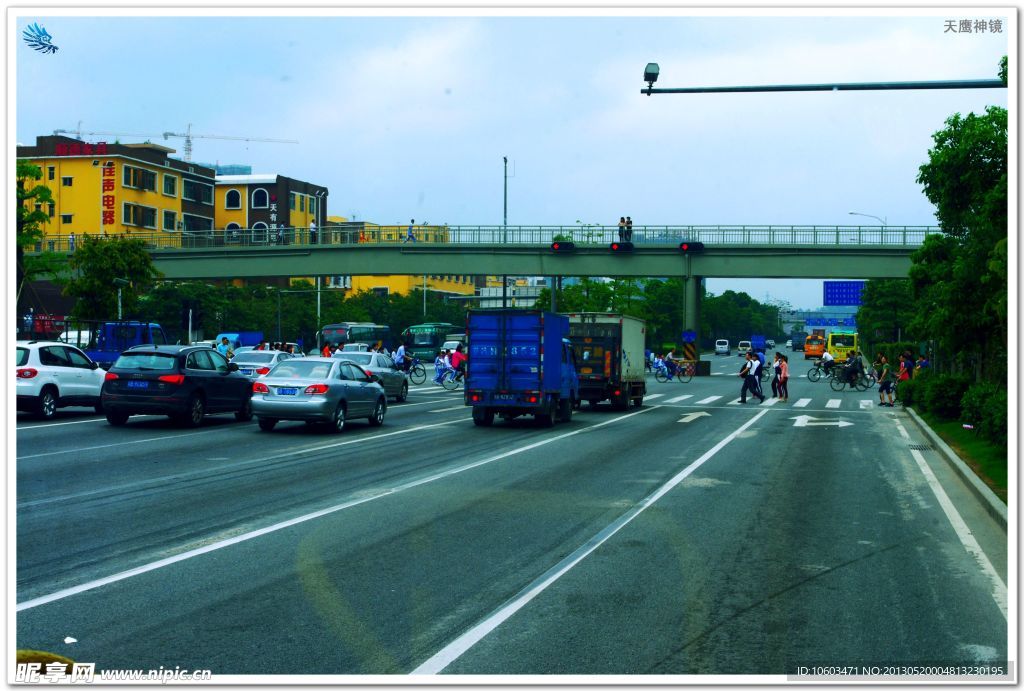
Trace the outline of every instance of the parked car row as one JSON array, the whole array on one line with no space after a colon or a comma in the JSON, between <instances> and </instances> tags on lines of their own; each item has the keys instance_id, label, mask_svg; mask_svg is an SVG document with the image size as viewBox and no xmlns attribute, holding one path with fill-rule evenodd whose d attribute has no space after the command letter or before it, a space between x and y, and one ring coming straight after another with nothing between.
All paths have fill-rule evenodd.
<instances>
[{"instance_id":1,"label":"parked car row","mask_svg":"<svg viewBox=\"0 0 1024 691\"><path fill-rule=\"evenodd\" d=\"M233 413L241 422L257 417L261 430L271 431L280 420L295 420L325 424L336 432L343 429L347 420L364 417L373 425L382 425L389 397L405 402L409 389L408 378L386 354L371 352L347 352L344 357L303 357L277 351L245 351L231 361L207 345L137 346L123 352L107 372L101 369L79 349L66 343L43 341L17 341L17 410L30 412L42 419L51 419L59 407L91 405L114 426L126 425L131 415L167 415L180 424L191 427L199 426L206 414Z\"/></svg>"}]
</instances>

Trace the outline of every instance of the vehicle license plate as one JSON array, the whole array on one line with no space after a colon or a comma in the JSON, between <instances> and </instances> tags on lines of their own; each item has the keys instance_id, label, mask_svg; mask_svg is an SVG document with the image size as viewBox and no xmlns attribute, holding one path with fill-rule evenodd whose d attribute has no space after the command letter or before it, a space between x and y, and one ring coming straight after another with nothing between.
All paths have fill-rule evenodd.
<instances>
[{"instance_id":1,"label":"vehicle license plate","mask_svg":"<svg viewBox=\"0 0 1024 691\"><path fill-rule=\"evenodd\" d=\"M130 380L126 383L128 388L137 389L148 389L149 382L144 380Z\"/></svg>"},{"instance_id":2,"label":"vehicle license plate","mask_svg":"<svg viewBox=\"0 0 1024 691\"><path fill-rule=\"evenodd\" d=\"M278 395L297 395L297 388L280 388L276 391Z\"/></svg>"},{"instance_id":3,"label":"vehicle license plate","mask_svg":"<svg viewBox=\"0 0 1024 691\"><path fill-rule=\"evenodd\" d=\"M252 369L239 369L240 373L245 376L250 376L253 374L254 370Z\"/></svg>"},{"instance_id":4,"label":"vehicle license plate","mask_svg":"<svg viewBox=\"0 0 1024 691\"><path fill-rule=\"evenodd\" d=\"M515 396L512 394L495 394L493 397L494 400L499 401L511 401L515 400Z\"/></svg>"}]
</instances>

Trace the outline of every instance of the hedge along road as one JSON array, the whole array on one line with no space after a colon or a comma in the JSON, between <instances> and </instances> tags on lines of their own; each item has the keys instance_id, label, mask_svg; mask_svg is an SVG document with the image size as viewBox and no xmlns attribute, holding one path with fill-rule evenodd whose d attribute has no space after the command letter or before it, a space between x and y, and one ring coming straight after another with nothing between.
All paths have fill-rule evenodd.
<instances>
[{"instance_id":1,"label":"hedge along road","mask_svg":"<svg viewBox=\"0 0 1024 691\"><path fill-rule=\"evenodd\" d=\"M408 417L453 420L448 426L373 441L350 454L305 452L294 465L194 485L180 491L148 492L108 502L103 511L130 500L134 515L165 511L148 529L157 534L176 503L184 500L209 551L51 601L19 599L18 646L53 648L68 635L77 639L71 657L107 665L209 667L217 673L324 674L405 673L419 668L480 624L488 632L437 671L504 673L660 673L725 672L784 673L787 660L806 657L822 660L887 651L892 660L1006 656L1006 624L990 594L991 587L928 494L929 487L883 411L828 412L854 423L848 427L794 427L794 410L704 406L709 415L678 422L699 408L682 402L652 407L683 392L735 394L735 381L714 378L695 387L651 385L662 396L638 413L585 412L550 431L513 424L478 430L458 411ZM247 515L291 492L291 509L336 509L266 532L224 545L198 524L212 525L253 499ZM596 538L745 423L745 429L505 620L490 628L494 615L574 551ZM93 559L109 563L120 546L113 531ZM182 556L177 533L155 543ZM126 544L139 538L129 529Z\"/></svg>"}]
</instances>

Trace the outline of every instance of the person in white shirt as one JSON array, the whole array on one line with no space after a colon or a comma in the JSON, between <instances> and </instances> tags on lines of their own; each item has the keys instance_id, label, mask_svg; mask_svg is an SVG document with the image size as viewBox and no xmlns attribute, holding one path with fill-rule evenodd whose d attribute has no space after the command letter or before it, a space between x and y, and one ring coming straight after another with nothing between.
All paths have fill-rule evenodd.
<instances>
[{"instance_id":1,"label":"person in white shirt","mask_svg":"<svg viewBox=\"0 0 1024 691\"><path fill-rule=\"evenodd\" d=\"M824 371L827 375L834 364L834 357L826 350L823 354L821 359Z\"/></svg>"},{"instance_id":2,"label":"person in white shirt","mask_svg":"<svg viewBox=\"0 0 1024 691\"><path fill-rule=\"evenodd\" d=\"M746 403L746 392L750 391L751 395L759 399L759 402L764 402L765 398L760 389L759 370L761 366L760 361L754 354L748 352L746 355L746 363L740 373L744 380L743 386L741 389L741 394L740 403Z\"/></svg>"},{"instance_id":3,"label":"person in white shirt","mask_svg":"<svg viewBox=\"0 0 1024 691\"><path fill-rule=\"evenodd\" d=\"M408 370L408 364L406 361L405 345L400 343L394 354L394 360L399 370Z\"/></svg>"}]
</instances>

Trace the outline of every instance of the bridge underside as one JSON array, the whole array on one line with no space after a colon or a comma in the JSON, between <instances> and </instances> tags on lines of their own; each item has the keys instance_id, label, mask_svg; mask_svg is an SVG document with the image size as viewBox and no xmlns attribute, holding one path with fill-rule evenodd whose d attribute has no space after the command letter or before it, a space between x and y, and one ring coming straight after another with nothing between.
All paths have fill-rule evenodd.
<instances>
[{"instance_id":1,"label":"bridge underside","mask_svg":"<svg viewBox=\"0 0 1024 691\"><path fill-rule=\"evenodd\" d=\"M674 248L638 248L628 255L613 254L606 248L581 248L570 254L555 254L547 247L513 247L498 245L448 246L442 245L396 246L276 246L245 249L185 249L152 251L155 266L169 279L251 278L277 276L349 275L417 275L421 274L640 277L694 276L718 278L796 278L837 279L902 278L907 276L912 248L878 246L755 248L708 248L698 255L684 255Z\"/></svg>"}]
</instances>

